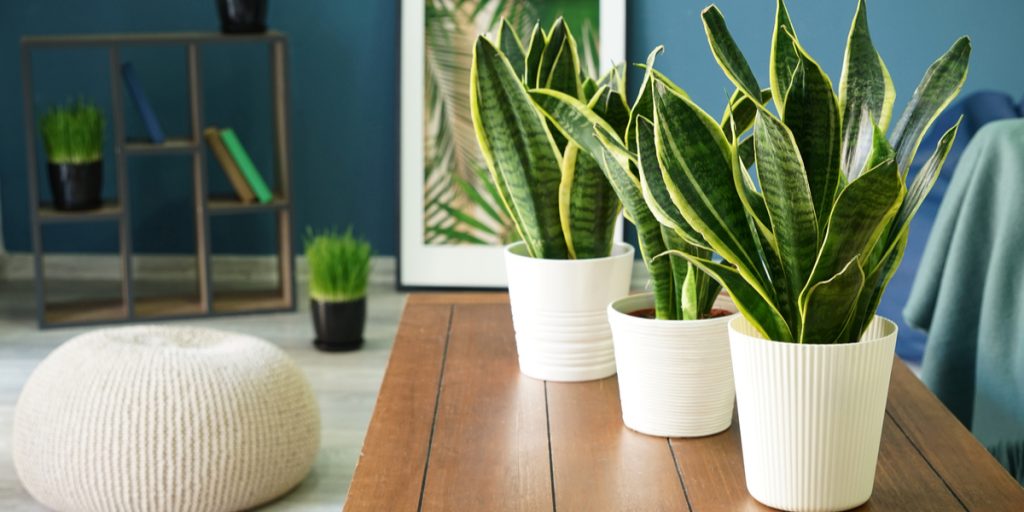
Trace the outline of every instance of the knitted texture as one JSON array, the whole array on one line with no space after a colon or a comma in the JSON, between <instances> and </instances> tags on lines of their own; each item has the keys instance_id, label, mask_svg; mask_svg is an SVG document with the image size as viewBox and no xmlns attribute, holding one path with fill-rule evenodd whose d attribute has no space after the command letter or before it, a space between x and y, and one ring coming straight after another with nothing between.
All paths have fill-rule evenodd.
<instances>
[{"instance_id":1,"label":"knitted texture","mask_svg":"<svg viewBox=\"0 0 1024 512\"><path fill-rule=\"evenodd\" d=\"M75 337L51 353L32 374L21 393L14 415L13 457L18 476L30 494L48 507L65 512L155 511L231 511L247 509L279 497L297 485L308 474L319 447L320 427L319 410L311 389L301 370L275 345L250 336L209 329L165 326L135 326L94 331Z\"/></svg>"}]
</instances>

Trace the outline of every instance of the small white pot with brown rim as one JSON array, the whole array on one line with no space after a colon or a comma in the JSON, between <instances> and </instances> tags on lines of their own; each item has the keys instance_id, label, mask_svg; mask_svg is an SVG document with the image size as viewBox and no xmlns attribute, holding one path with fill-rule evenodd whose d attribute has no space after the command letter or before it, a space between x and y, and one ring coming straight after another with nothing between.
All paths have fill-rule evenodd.
<instances>
[{"instance_id":1,"label":"small white pot with brown rim","mask_svg":"<svg viewBox=\"0 0 1024 512\"><path fill-rule=\"evenodd\" d=\"M614 338L619 390L623 421L627 427L645 434L668 437L697 437L715 434L730 428L733 414L734 390L727 325L735 315L735 308L729 298L723 295L715 302L715 308L727 311L732 314L698 320L661 320L639 316L635 313L654 308L654 295L648 293L621 298L608 306L608 315Z\"/></svg>"}]
</instances>

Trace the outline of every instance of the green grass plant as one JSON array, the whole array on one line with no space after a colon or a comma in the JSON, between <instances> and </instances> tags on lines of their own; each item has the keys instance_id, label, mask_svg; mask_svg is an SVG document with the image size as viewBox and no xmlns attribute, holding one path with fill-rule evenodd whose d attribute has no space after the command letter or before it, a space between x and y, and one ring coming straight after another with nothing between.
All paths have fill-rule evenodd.
<instances>
[{"instance_id":1,"label":"green grass plant","mask_svg":"<svg viewBox=\"0 0 1024 512\"><path fill-rule=\"evenodd\" d=\"M40 123L45 151L51 164L84 164L102 160L104 123L103 113L96 105L80 99L67 104L50 108L43 116Z\"/></svg>"},{"instance_id":2,"label":"green grass plant","mask_svg":"<svg viewBox=\"0 0 1024 512\"><path fill-rule=\"evenodd\" d=\"M334 229L315 232L308 227L305 242L305 253L309 269L310 295L314 300L325 302L346 302L355 301L365 297L368 283L372 250L371 245L365 240L352 234L352 230L350 226L343 234Z\"/></svg>"}]
</instances>

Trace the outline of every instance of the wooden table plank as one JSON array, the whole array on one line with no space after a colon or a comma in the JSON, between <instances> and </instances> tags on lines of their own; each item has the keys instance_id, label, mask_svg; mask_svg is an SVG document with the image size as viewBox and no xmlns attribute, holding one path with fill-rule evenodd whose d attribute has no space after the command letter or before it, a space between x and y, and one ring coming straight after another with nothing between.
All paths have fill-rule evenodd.
<instances>
[{"instance_id":1,"label":"wooden table plank","mask_svg":"<svg viewBox=\"0 0 1024 512\"><path fill-rule=\"evenodd\" d=\"M668 440L674 452L690 503L694 511L723 511L772 510L761 505L750 497L746 490L739 436L738 422L734 412L733 425L723 433L701 438L675 438Z\"/></svg>"},{"instance_id":2,"label":"wooden table plank","mask_svg":"<svg viewBox=\"0 0 1024 512\"><path fill-rule=\"evenodd\" d=\"M427 305L407 304L394 344L392 353L345 505L345 511L415 511L421 495L421 485L428 454L430 436L434 419L438 388L453 307L449 305Z\"/></svg>"},{"instance_id":3,"label":"wooden table plank","mask_svg":"<svg viewBox=\"0 0 1024 512\"><path fill-rule=\"evenodd\" d=\"M513 510L534 512L553 509L544 383L520 374L508 305L503 304L455 305L432 445L424 484L422 511L498 511Z\"/></svg>"},{"instance_id":4,"label":"wooden table plank","mask_svg":"<svg viewBox=\"0 0 1024 512\"><path fill-rule=\"evenodd\" d=\"M876 469L874 491L870 500L861 510L884 511L910 510L923 512L930 511L941 512L959 510L963 510L962 506L941 479L920 455L894 421L887 413L883 427L879 456L879 463Z\"/></svg>"},{"instance_id":5,"label":"wooden table plank","mask_svg":"<svg viewBox=\"0 0 1024 512\"><path fill-rule=\"evenodd\" d=\"M671 440L694 511L762 511L774 510L755 501L746 490L738 422L735 418L732 428L720 435L694 439L675 439ZM916 450L896 423L887 416L884 424L874 488L871 499L857 510L867 511L898 510L940 511L964 509L925 459ZM906 367L902 362L896 361L897 366Z\"/></svg>"},{"instance_id":6,"label":"wooden table plank","mask_svg":"<svg viewBox=\"0 0 1024 512\"><path fill-rule=\"evenodd\" d=\"M617 379L612 378L582 383L547 383L553 476L556 503L558 511L595 511L602 510L625 511L683 511L689 509L667 440L637 433L623 426L619 401Z\"/></svg>"},{"instance_id":7,"label":"wooden table plank","mask_svg":"<svg viewBox=\"0 0 1024 512\"><path fill-rule=\"evenodd\" d=\"M888 408L889 413L914 445L949 486L952 491L969 510L987 511L1024 511L1024 490L934 395L901 363L894 367L890 388Z\"/></svg>"}]
</instances>

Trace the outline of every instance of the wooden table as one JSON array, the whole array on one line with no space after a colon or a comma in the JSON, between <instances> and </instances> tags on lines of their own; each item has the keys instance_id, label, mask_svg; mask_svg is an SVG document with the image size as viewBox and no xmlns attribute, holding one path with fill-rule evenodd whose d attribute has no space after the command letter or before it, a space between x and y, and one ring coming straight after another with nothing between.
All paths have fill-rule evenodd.
<instances>
[{"instance_id":1,"label":"wooden table","mask_svg":"<svg viewBox=\"0 0 1024 512\"><path fill-rule=\"evenodd\" d=\"M538 381L519 374L509 307L506 294L412 294L406 307L367 436L345 506L345 511L662 511L729 511L770 510L751 498L745 488L737 422L723 434L697 439L668 439L641 435L622 426L616 378L584 383L561 383ZM1024 511L1024 491L899 360L894 366L873 497L861 510L938 511Z\"/></svg>"}]
</instances>

